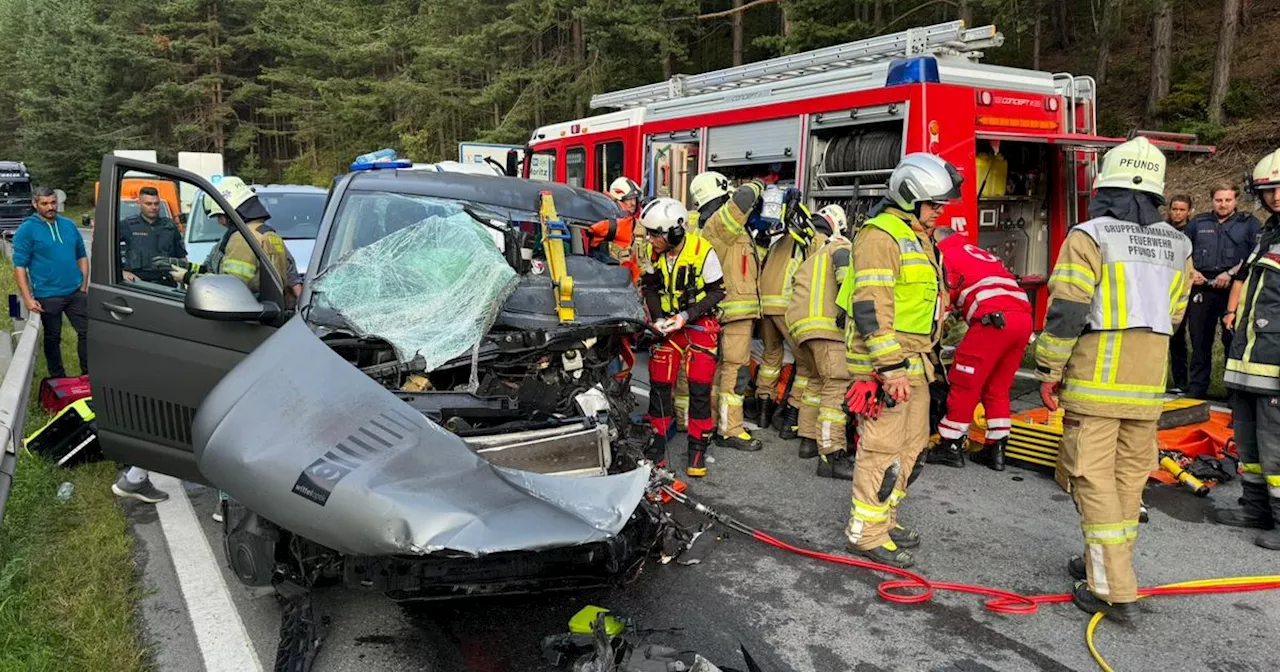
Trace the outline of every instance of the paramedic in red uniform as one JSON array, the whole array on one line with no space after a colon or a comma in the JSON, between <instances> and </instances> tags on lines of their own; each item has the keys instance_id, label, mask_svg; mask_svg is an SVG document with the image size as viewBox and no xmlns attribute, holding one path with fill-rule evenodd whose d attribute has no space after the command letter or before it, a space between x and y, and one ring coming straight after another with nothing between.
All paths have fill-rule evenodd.
<instances>
[{"instance_id":1,"label":"paramedic in red uniform","mask_svg":"<svg viewBox=\"0 0 1280 672\"><path fill-rule=\"evenodd\" d=\"M687 475L697 477L706 476L706 452L714 426L711 410L711 387L715 376L720 328L715 312L725 294L722 267L711 243L700 235L686 230L689 213L680 202L669 198L659 198L645 205L638 219L648 242L641 282L642 294L654 329L665 337L652 351L649 361L650 394L648 416L654 435L646 456L661 466L665 461L667 436L673 422L673 387L681 370L686 373L689 389Z\"/></svg>"},{"instance_id":2,"label":"paramedic in red uniform","mask_svg":"<svg viewBox=\"0 0 1280 672\"><path fill-rule=\"evenodd\" d=\"M927 462L960 468L964 466L964 445L977 403L983 403L987 427L984 448L971 459L1003 472L1005 464L1004 450L1010 433L1010 390L1032 332L1031 307L1025 292L997 257L969 242L967 238L946 227L934 231L952 304L967 330L955 353L954 363L949 372L950 391L947 400L947 412L937 428L943 441L927 455Z\"/></svg>"}]
</instances>

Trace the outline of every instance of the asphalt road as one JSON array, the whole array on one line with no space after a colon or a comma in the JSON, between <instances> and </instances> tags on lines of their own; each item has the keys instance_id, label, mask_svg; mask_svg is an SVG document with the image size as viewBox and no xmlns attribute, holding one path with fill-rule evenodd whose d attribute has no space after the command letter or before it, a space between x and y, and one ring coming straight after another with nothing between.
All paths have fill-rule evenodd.
<instances>
[{"instance_id":1,"label":"asphalt road","mask_svg":"<svg viewBox=\"0 0 1280 672\"><path fill-rule=\"evenodd\" d=\"M691 566L649 564L633 586L583 593L488 599L401 607L376 594L341 588L319 590L318 605L333 621L315 670L342 672L374 670L471 671L550 670L538 653L540 638L566 630L569 617L586 604L605 606L647 628L681 630L650 634L646 641L699 651L720 665L742 667L740 643L768 670L1095 670L1084 641L1087 616L1069 604L1049 605L1028 617L988 614L977 596L942 593L925 605L904 606L885 603L875 594L880 575L797 557L734 534L715 541L703 564ZM1077 517L1068 496L1047 476L1013 467L1000 474L972 464L961 470L928 466L901 509L901 520L920 529L924 539L916 569L933 579L998 586L1029 594L1066 592L1071 585L1063 564L1081 545ZM1115 670L1273 670L1280 633L1280 593L1158 598L1143 605L1143 619L1136 627L1102 623L1097 644ZM753 454L720 450L707 478L691 485L690 493L763 529L818 550L840 553L849 504L850 484L814 477L815 461L798 461L792 445L765 431L766 450ZM1147 489L1152 521L1142 527L1135 559L1143 586L1193 579L1276 572L1277 555L1251 545L1251 532L1214 525L1205 517L1204 506L1232 502L1240 494L1237 483L1215 489L1208 501L1158 485ZM174 602L153 514L135 506L132 517L149 596L142 606L146 633L160 670L201 670L180 605ZM225 568L221 571L261 661L270 670L278 634L279 610L272 595L243 588ZM199 486L187 487L205 535L221 560L220 527L209 518L217 493ZM1033 382L1019 380L1022 408L1034 399Z\"/></svg>"}]
</instances>

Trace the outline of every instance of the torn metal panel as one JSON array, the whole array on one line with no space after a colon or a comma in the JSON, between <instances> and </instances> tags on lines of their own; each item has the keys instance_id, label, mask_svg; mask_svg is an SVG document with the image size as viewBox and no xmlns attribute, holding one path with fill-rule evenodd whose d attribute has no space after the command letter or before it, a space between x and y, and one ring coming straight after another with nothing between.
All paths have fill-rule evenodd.
<instances>
[{"instance_id":1,"label":"torn metal panel","mask_svg":"<svg viewBox=\"0 0 1280 672\"><path fill-rule=\"evenodd\" d=\"M446 549L477 555L510 550L536 550L601 541L619 533L641 500L649 477L647 467L615 476L585 477L542 475L494 466L471 450L462 439L436 425L334 353L313 334L299 316L294 318L227 375L202 403L193 426L195 452L202 475L240 503L289 531L343 553L356 555L421 554Z\"/></svg>"},{"instance_id":2,"label":"torn metal panel","mask_svg":"<svg viewBox=\"0 0 1280 672\"><path fill-rule=\"evenodd\" d=\"M341 314L359 335L380 337L394 346L398 360L407 362L421 355L428 372L473 348L488 332L508 296L515 290L518 276L495 245L490 234L457 204L440 202L434 206L443 211L361 247L325 271L315 284L321 301Z\"/></svg>"}]
</instances>

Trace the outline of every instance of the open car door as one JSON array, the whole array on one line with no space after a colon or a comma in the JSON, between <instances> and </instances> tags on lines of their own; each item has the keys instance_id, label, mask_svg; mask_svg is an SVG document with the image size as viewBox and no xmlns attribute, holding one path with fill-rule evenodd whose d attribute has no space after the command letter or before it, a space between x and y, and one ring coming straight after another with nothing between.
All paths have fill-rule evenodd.
<instances>
[{"instance_id":1,"label":"open car door","mask_svg":"<svg viewBox=\"0 0 1280 672\"><path fill-rule=\"evenodd\" d=\"M93 400L100 444L109 459L202 483L193 455L191 426L197 409L208 393L233 367L286 320L283 281L218 189L197 175L176 168L108 155L103 159L91 255L88 344ZM228 214L229 226L241 231L258 259L260 293L256 298L245 284L231 276L205 275L181 286L152 262L155 250L177 259L186 256L180 233L173 242L163 222L147 222L120 216L125 177L164 178L190 187L196 202L209 196ZM180 205L188 213L191 202Z\"/></svg>"}]
</instances>

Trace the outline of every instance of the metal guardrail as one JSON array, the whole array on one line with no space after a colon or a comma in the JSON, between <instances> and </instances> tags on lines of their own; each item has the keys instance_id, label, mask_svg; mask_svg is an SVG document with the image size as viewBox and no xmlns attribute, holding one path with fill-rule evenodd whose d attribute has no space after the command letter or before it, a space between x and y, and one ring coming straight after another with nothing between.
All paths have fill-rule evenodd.
<instances>
[{"instance_id":1,"label":"metal guardrail","mask_svg":"<svg viewBox=\"0 0 1280 672\"><path fill-rule=\"evenodd\" d=\"M17 329L20 323L15 321L15 328L8 339L0 340L0 364L3 368L3 380L0 384L0 524L2 524L6 504L16 473L18 451L23 445L23 432L25 424L41 324L40 319L28 319ZM7 243L3 246L5 255L11 258L11 249ZM17 337L17 347L12 346L12 339Z\"/></svg>"}]
</instances>

